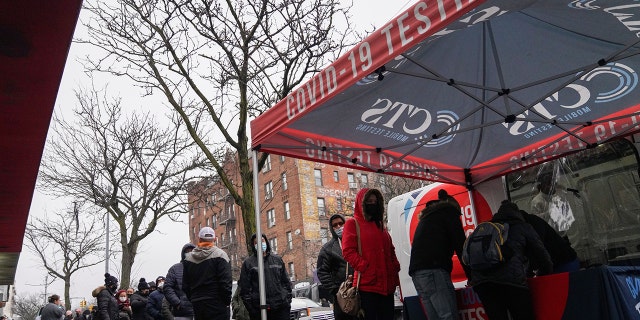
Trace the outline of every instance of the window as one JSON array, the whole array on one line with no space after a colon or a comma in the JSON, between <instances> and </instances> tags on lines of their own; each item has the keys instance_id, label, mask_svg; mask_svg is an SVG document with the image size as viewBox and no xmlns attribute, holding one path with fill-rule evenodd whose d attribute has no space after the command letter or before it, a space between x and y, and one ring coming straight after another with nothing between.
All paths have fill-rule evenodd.
<instances>
[{"instance_id":1,"label":"window","mask_svg":"<svg viewBox=\"0 0 640 320\"><path fill-rule=\"evenodd\" d=\"M206 218L205 226L210 226L210 218Z\"/></svg>"},{"instance_id":2,"label":"window","mask_svg":"<svg viewBox=\"0 0 640 320\"><path fill-rule=\"evenodd\" d=\"M273 198L273 185L272 181L270 181L264 185L265 199L265 200L269 200Z\"/></svg>"},{"instance_id":3,"label":"window","mask_svg":"<svg viewBox=\"0 0 640 320\"><path fill-rule=\"evenodd\" d=\"M343 210L343 202L342 198L337 198L336 201L336 205L338 212L342 212Z\"/></svg>"},{"instance_id":4,"label":"window","mask_svg":"<svg viewBox=\"0 0 640 320\"><path fill-rule=\"evenodd\" d=\"M211 196L211 203L214 204L217 200L217 194L215 193L214 192Z\"/></svg>"},{"instance_id":5,"label":"window","mask_svg":"<svg viewBox=\"0 0 640 320\"><path fill-rule=\"evenodd\" d=\"M348 182L349 186L349 188L354 189L358 188L357 187L357 185L355 181L355 178L353 173L347 173Z\"/></svg>"},{"instance_id":6,"label":"window","mask_svg":"<svg viewBox=\"0 0 640 320\"><path fill-rule=\"evenodd\" d=\"M292 233L293 232L290 231L286 232L287 244L287 248L290 250L294 249L293 248L293 242Z\"/></svg>"},{"instance_id":7,"label":"window","mask_svg":"<svg viewBox=\"0 0 640 320\"><path fill-rule=\"evenodd\" d=\"M284 205L284 214L285 220L289 220L291 218L290 213L290 211L289 202L285 202Z\"/></svg>"},{"instance_id":8,"label":"window","mask_svg":"<svg viewBox=\"0 0 640 320\"><path fill-rule=\"evenodd\" d=\"M318 212L319 216L324 216L326 215L325 204L325 199L323 198L317 198Z\"/></svg>"},{"instance_id":9,"label":"window","mask_svg":"<svg viewBox=\"0 0 640 320\"><path fill-rule=\"evenodd\" d=\"M275 237L269 240L271 250L273 253L277 253L278 252L277 245L277 237Z\"/></svg>"},{"instance_id":10,"label":"window","mask_svg":"<svg viewBox=\"0 0 640 320\"><path fill-rule=\"evenodd\" d=\"M267 155L267 157L263 166L262 171L264 173L269 172L271 169L270 155Z\"/></svg>"},{"instance_id":11,"label":"window","mask_svg":"<svg viewBox=\"0 0 640 320\"><path fill-rule=\"evenodd\" d=\"M190 211L190 218L193 219L194 217L194 207L192 206L189 211Z\"/></svg>"},{"instance_id":12,"label":"window","mask_svg":"<svg viewBox=\"0 0 640 320\"><path fill-rule=\"evenodd\" d=\"M289 274L291 281L295 281L296 277L295 276L295 267L293 262L289 262L288 266L289 272Z\"/></svg>"},{"instance_id":13,"label":"window","mask_svg":"<svg viewBox=\"0 0 640 320\"><path fill-rule=\"evenodd\" d=\"M325 227L321 228L320 227L320 231L321 243L324 244L328 241L328 228L323 228Z\"/></svg>"},{"instance_id":14,"label":"window","mask_svg":"<svg viewBox=\"0 0 640 320\"><path fill-rule=\"evenodd\" d=\"M322 173L320 169L314 169L315 185L318 186L323 186L322 177Z\"/></svg>"},{"instance_id":15,"label":"window","mask_svg":"<svg viewBox=\"0 0 640 320\"><path fill-rule=\"evenodd\" d=\"M269 228L274 226L275 224L275 210L273 209L269 209L267 212L268 226Z\"/></svg>"},{"instance_id":16,"label":"window","mask_svg":"<svg viewBox=\"0 0 640 320\"><path fill-rule=\"evenodd\" d=\"M285 160L285 156L281 155L278 157L280 158L280 162L283 163Z\"/></svg>"},{"instance_id":17,"label":"window","mask_svg":"<svg viewBox=\"0 0 640 320\"><path fill-rule=\"evenodd\" d=\"M192 229L192 235L195 240L197 233L196 234L196 229L194 226Z\"/></svg>"},{"instance_id":18,"label":"window","mask_svg":"<svg viewBox=\"0 0 640 320\"><path fill-rule=\"evenodd\" d=\"M288 186L287 185L287 179L286 172L283 172L281 175L282 186L283 190L287 190Z\"/></svg>"},{"instance_id":19,"label":"window","mask_svg":"<svg viewBox=\"0 0 640 320\"><path fill-rule=\"evenodd\" d=\"M361 174L360 178L362 186L365 187L368 185L368 176L365 174Z\"/></svg>"},{"instance_id":20,"label":"window","mask_svg":"<svg viewBox=\"0 0 640 320\"><path fill-rule=\"evenodd\" d=\"M217 220L217 215L213 215L215 216L212 216L212 222L211 226L214 230L216 228Z\"/></svg>"},{"instance_id":21,"label":"window","mask_svg":"<svg viewBox=\"0 0 640 320\"><path fill-rule=\"evenodd\" d=\"M339 180L339 175L338 171L333 171L333 174L334 182L338 182Z\"/></svg>"}]
</instances>

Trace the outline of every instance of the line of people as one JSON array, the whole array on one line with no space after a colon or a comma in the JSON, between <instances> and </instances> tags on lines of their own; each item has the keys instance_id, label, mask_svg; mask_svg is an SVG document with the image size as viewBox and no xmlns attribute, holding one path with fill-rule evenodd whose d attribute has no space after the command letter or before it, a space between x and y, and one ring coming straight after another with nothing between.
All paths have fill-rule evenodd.
<instances>
[{"instance_id":1,"label":"line of people","mask_svg":"<svg viewBox=\"0 0 640 320\"><path fill-rule=\"evenodd\" d=\"M186 243L181 250L181 261L171 266L165 276L159 276L155 282L146 282L145 278L140 279L137 292L130 292L119 288L117 278L106 272L103 285L93 290L92 294L98 300L93 317L85 320L230 320L230 308L232 297L232 273L227 253L215 245L215 231L209 227L203 227L199 232L197 245ZM264 259L264 270L267 293L267 303L264 307L269 319L289 319L290 305L292 297L291 286L282 257L272 253L266 236L262 235L261 242L253 235L253 253L243 263L236 292L237 298L234 307L235 319L260 319L260 311L257 263L257 245L261 245Z\"/></svg>"},{"instance_id":2,"label":"line of people","mask_svg":"<svg viewBox=\"0 0 640 320\"><path fill-rule=\"evenodd\" d=\"M400 268L390 236L383 222L384 204L382 194L376 189L362 189L357 194L354 209L354 218L345 220L344 216L334 215L328 220L333 238L323 246L318 256L317 271L322 290L329 293L329 299L334 305L334 315L337 320L351 320L356 318L343 313L336 304L336 294L341 283L349 276L355 279L360 272L359 290L361 299L361 320L384 320L393 319L394 303L393 294L400 281L398 275ZM519 209L515 204L505 200L492 218L492 222L509 223L509 234L505 245L510 254L507 262L496 269L480 271L470 269L463 265L468 281L483 303L487 315L491 320L511 319L535 319L526 277L578 270L579 266L577 255L568 242L543 220ZM455 290L451 280L452 258L454 251L460 258L466 238L460 218L461 208L457 201L444 190L439 190L437 200L429 201L421 212L412 244L409 272L421 301L428 319L459 319Z\"/></svg>"}]
</instances>

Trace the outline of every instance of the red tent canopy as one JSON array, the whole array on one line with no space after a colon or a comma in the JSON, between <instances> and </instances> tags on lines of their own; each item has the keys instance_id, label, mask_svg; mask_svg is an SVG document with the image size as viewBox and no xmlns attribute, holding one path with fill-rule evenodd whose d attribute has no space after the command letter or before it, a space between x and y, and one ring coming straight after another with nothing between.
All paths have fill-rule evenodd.
<instances>
[{"instance_id":1,"label":"red tent canopy","mask_svg":"<svg viewBox=\"0 0 640 320\"><path fill-rule=\"evenodd\" d=\"M40 162L53 109L67 56L82 3L81 0L50 1L28 0L10 1L0 1L0 110L0 198L0 284L13 284L18 258L21 251L25 229Z\"/></svg>"},{"instance_id":2,"label":"red tent canopy","mask_svg":"<svg viewBox=\"0 0 640 320\"><path fill-rule=\"evenodd\" d=\"M420 1L376 31L251 123L252 147L256 150L382 173L463 185L469 187L506 173L601 144L640 131L640 87L637 82L640 63L637 27L640 23L640 5L631 0L586 1L554 0L522 1L443 1Z\"/></svg>"}]
</instances>

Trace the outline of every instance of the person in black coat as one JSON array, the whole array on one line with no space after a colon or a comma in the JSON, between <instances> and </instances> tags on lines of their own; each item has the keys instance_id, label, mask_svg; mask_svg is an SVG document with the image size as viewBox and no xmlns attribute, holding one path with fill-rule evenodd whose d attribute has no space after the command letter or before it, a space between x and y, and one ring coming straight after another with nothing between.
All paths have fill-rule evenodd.
<instances>
[{"instance_id":1,"label":"person in black coat","mask_svg":"<svg viewBox=\"0 0 640 320\"><path fill-rule=\"evenodd\" d=\"M148 283L145 278L140 278L138 286L138 291L134 293L130 296L130 303L132 311L132 320L152 320L153 318L148 314L146 309L148 301L148 297L150 293L150 289Z\"/></svg>"},{"instance_id":2,"label":"person in black coat","mask_svg":"<svg viewBox=\"0 0 640 320\"><path fill-rule=\"evenodd\" d=\"M232 294L232 275L228 255L221 249L214 245L215 237L215 231L210 227L203 227L199 233L199 241L198 246L188 253L183 261L183 290L191 302L193 307L195 320L226 320L230 318L230 306Z\"/></svg>"},{"instance_id":3,"label":"person in black coat","mask_svg":"<svg viewBox=\"0 0 640 320\"><path fill-rule=\"evenodd\" d=\"M191 252L195 247L195 245L191 243L186 243L181 250L181 260L169 268L165 281L164 288L165 296L171 307L175 320L187 320L192 319L194 314L192 305L183 289L182 283L183 273L183 261L185 258L187 253Z\"/></svg>"},{"instance_id":4,"label":"person in black coat","mask_svg":"<svg viewBox=\"0 0 640 320\"><path fill-rule=\"evenodd\" d=\"M342 255L342 248L341 241L345 220L344 216L337 214L333 214L329 220L329 225L332 236L332 239L323 245L318 255L317 264L317 274L320 281L320 287L329 293L329 297L330 301L333 305L334 318L337 320L350 319L355 319L357 318L344 313L337 304L336 295L341 284L345 280L347 276L346 272L347 264ZM349 274L353 274L352 269Z\"/></svg>"},{"instance_id":5,"label":"person in black coat","mask_svg":"<svg viewBox=\"0 0 640 320\"><path fill-rule=\"evenodd\" d=\"M572 248L568 239L566 236L562 236L543 219L538 216L528 213L521 209L520 211L526 222L530 224L539 236L544 246L547 250L553 263L553 273L558 273L576 271L580 269L580 263L576 251Z\"/></svg>"},{"instance_id":6,"label":"person in black coat","mask_svg":"<svg viewBox=\"0 0 640 320\"><path fill-rule=\"evenodd\" d=\"M292 292L291 283L287 274L284 263L281 257L271 252L271 248L266 235L262 235L260 242L255 234L252 236L253 248L253 254L244 260L242 266L238 285L241 290L240 294L244 304L248 311L252 320L258 320L261 316L258 270L257 245L261 245L264 259L264 275L266 291L267 319L288 319L291 306Z\"/></svg>"},{"instance_id":7,"label":"person in black coat","mask_svg":"<svg viewBox=\"0 0 640 320\"><path fill-rule=\"evenodd\" d=\"M412 245L410 263L408 272L411 277L429 319L458 319L458 311L454 288L451 278L451 273L453 268L452 257L454 252L461 258L464 243L466 238L460 218L461 214L460 204L442 188L438 193L439 200L433 200L428 202L420 214L419 221L415 231Z\"/></svg>"},{"instance_id":8,"label":"person in black coat","mask_svg":"<svg viewBox=\"0 0 640 320\"><path fill-rule=\"evenodd\" d=\"M97 312L99 320L117 320L119 311L117 301L115 297L118 287L118 279L108 273L105 273L105 285L97 288L93 290L92 294L97 300Z\"/></svg>"},{"instance_id":9,"label":"person in black coat","mask_svg":"<svg viewBox=\"0 0 640 320\"><path fill-rule=\"evenodd\" d=\"M537 276L549 274L553 271L551 259L540 238L531 225L526 222L519 209L512 203L505 200L491 221L495 223L509 224L508 237L503 247L503 251L506 258L506 262L494 268L485 270L471 270L470 284L481 300L489 319L494 320L507 320L509 312L512 320L535 320L535 314L527 281L527 269L530 261L534 261L538 267Z\"/></svg>"}]
</instances>

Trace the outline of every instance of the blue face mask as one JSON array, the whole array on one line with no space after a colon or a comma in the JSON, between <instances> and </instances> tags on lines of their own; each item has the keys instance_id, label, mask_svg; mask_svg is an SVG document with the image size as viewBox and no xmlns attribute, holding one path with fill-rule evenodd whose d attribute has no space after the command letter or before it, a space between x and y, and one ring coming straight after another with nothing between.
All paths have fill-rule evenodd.
<instances>
[{"instance_id":1,"label":"blue face mask","mask_svg":"<svg viewBox=\"0 0 640 320\"><path fill-rule=\"evenodd\" d=\"M266 252L267 248L267 244L264 242L261 243L262 251L262 252ZM256 249L257 252L257 244L254 244L254 248Z\"/></svg>"}]
</instances>

